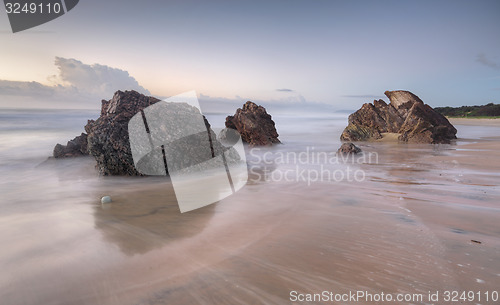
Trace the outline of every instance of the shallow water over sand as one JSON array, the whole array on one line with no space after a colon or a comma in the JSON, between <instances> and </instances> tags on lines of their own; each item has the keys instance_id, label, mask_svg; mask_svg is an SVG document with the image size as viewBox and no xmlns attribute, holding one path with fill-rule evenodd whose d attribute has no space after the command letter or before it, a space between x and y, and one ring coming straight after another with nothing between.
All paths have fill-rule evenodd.
<instances>
[{"instance_id":1,"label":"shallow water over sand","mask_svg":"<svg viewBox=\"0 0 500 305\"><path fill-rule=\"evenodd\" d=\"M372 293L421 293L426 296L420 304L428 303L428 291L497 291L500 283L500 169L499 140L462 139L453 145L402 145L387 143L365 143L360 145L364 152L378 153L378 162L326 164L326 171L361 170L365 175L362 181L337 181L330 177L313 182L280 180L271 175L289 170L317 170L319 164L283 163L274 157L290 151L300 152L313 147L315 152L334 152L339 146L338 135L345 122L328 120L304 121L298 129L288 117L277 117L277 125L285 145L247 152L250 168L250 181L241 191L215 204L184 214L179 213L172 186L167 178L96 177L91 158L35 162L15 168L4 167L0 186L3 196L0 217L0 241L4 245L0 251L0 298L3 304L290 304L290 291L305 293L364 291ZM99 200L104 195L111 195L113 203L102 206ZM456 126L465 134L470 131L467 126ZM304 130L321 131L310 136ZM496 304L482 301L469 303ZM493 128L490 137L499 130Z\"/></svg>"}]
</instances>

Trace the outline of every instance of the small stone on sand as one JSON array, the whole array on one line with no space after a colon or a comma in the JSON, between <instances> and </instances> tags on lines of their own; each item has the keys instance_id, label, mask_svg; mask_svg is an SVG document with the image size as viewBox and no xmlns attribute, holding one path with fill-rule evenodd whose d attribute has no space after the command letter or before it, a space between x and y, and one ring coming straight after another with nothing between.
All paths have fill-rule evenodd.
<instances>
[{"instance_id":1,"label":"small stone on sand","mask_svg":"<svg viewBox=\"0 0 500 305\"><path fill-rule=\"evenodd\" d=\"M110 196L105 196L101 198L101 202L102 204L111 203L112 201Z\"/></svg>"}]
</instances>

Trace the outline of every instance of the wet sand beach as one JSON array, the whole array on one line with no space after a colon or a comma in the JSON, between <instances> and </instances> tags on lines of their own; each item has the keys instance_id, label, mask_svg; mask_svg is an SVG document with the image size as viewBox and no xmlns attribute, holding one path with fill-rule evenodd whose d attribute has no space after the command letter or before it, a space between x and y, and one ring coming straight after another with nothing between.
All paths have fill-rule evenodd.
<instances>
[{"instance_id":1,"label":"wet sand beach","mask_svg":"<svg viewBox=\"0 0 500 305\"><path fill-rule=\"evenodd\" d=\"M89 158L50 161L19 175L46 178L41 181L35 178L24 191L8 189L4 182L2 191L9 200L0 216L0 240L4 246L1 251L0 298L3 304L368 304L371 302L292 302L290 293L353 292L423 294L423 300L410 302L390 302L394 304L431 304L427 298L429 291L498 291L500 280L500 152L500 138L490 131L485 138L462 137L451 145L412 145L373 142L359 143L365 154L378 153L378 162L326 164L326 170L363 171L365 175L361 181L333 181L332 177L311 183L274 179L272 175L290 169L316 169L316 164L250 163L249 183L239 192L212 205L183 214L179 213L171 182L164 178L96 177L93 171L93 161ZM277 154L290 150L290 144L256 152L246 151L248 155ZM335 143L316 147L318 151L334 151L339 146ZM102 205L99 200L104 194L113 197L112 204ZM463 304L497 304L483 300ZM454 122L459 130L475 130L462 128L459 122Z\"/></svg>"}]
</instances>

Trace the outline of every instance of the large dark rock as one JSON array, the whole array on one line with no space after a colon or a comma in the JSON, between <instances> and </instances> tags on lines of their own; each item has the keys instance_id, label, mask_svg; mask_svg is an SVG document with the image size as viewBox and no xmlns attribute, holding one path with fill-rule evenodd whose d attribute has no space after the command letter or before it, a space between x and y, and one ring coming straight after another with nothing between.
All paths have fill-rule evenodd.
<instances>
[{"instance_id":1,"label":"large dark rock","mask_svg":"<svg viewBox=\"0 0 500 305\"><path fill-rule=\"evenodd\" d=\"M247 101L242 108L238 108L234 116L228 116L226 119L225 126L236 130L240 133L242 140L252 146L263 146L281 143L278 138L278 134L276 130L274 121L272 119L271 115L268 114L263 106L259 106L250 101Z\"/></svg>"},{"instance_id":2,"label":"large dark rock","mask_svg":"<svg viewBox=\"0 0 500 305\"><path fill-rule=\"evenodd\" d=\"M341 136L341 140L346 141L361 141L381 139L383 133L398 133L400 141L411 143L449 143L451 139L456 139L456 130L453 126L444 116L433 110L430 106L426 104L417 96L408 91L386 91L385 94L389 99L391 103L387 104L382 100L375 100L373 104L367 103L362 106L359 110L349 116L348 126L344 130Z\"/></svg>"},{"instance_id":3,"label":"large dark rock","mask_svg":"<svg viewBox=\"0 0 500 305\"><path fill-rule=\"evenodd\" d=\"M88 135L88 151L97 161L97 168L100 175L140 175L134 165L128 135L128 122L135 114L147 107L160 101L161 100L143 95L135 91L117 91L110 101L102 100L101 113L100 117L96 120L89 120L85 128Z\"/></svg>"},{"instance_id":4,"label":"large dark rock","mask_svg":"<svg viewBox=\"0 0 500 305\"><path fill-rule=\"evenodd\" d=\"M72 140L68 141L66 145L57 144L54 148L53 152L53 156L56 158L79 157L78 156L88 155L87 144L87 134L83 133L81 135L76 137Z\"/></svg>"}]
</instances>

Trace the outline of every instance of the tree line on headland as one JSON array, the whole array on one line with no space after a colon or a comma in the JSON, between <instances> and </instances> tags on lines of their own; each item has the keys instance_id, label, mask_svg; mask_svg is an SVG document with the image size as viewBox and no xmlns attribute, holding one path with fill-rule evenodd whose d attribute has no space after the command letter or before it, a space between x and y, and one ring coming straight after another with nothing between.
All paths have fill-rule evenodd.
<instances>
[{"instance_id":1,"label":"tree line on headland","mask_svg":"<svg viewBox=\"0 0 500 305\"><path fill-rule=\"evenodd\" d=\"M500 104L489 103L489 104L478 106L445 107L439 107L433 108L438 112L445 116L450 117L500 117Z\"/></svg>"}]
</instances>

